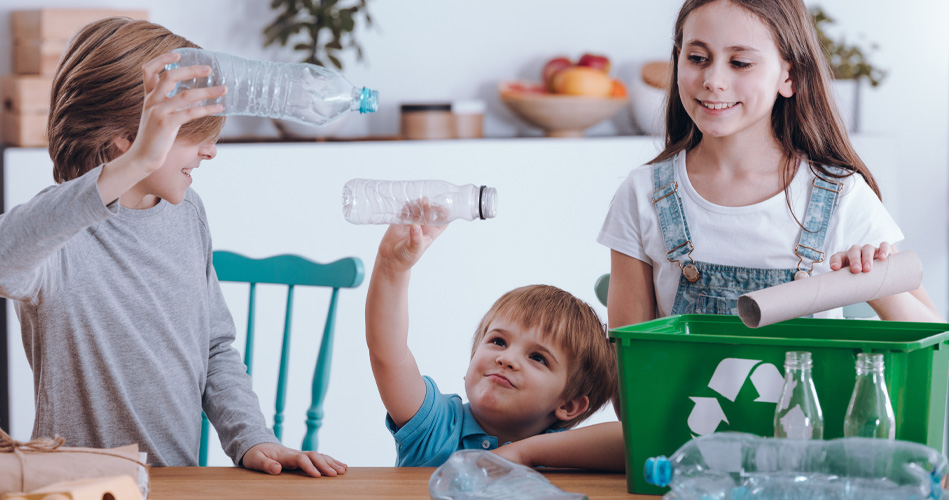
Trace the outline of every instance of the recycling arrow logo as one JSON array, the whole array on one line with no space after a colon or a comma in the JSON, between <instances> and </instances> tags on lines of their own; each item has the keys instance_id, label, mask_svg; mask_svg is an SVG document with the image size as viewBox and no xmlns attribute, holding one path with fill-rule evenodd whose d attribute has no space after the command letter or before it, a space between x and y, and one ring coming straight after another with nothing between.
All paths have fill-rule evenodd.
<instances>
[{"instance_id":1,"label":"recycling arrow logo","mask_svg":"<svg viewBox=\"0 0 949 500\"><path fill-rule=\"evenodd\" d=\"M759 396L753 401L761 403L775 403L779 401L783 386L783 377L775 365L758 360L735 358L725 358L719 362L708 384L710 388L733 403L749 376ZM715 432L721 422L729 423L717 397L689 397L695 404L687 420L690 430L696 435L703 435Z\"/></svg>"}]
</instances>

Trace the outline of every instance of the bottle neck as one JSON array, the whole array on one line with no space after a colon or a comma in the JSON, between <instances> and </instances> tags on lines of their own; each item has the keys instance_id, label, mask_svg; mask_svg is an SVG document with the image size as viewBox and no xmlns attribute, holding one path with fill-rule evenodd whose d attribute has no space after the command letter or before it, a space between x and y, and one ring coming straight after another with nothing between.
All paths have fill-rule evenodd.
<instances>
[{"instance_id":1,"label":"bottle neck","mask_svg":"<svg viewBox=\"0 0 949 500\"><path fill-rule=\"evenodd\" d=\"M855 368L858 376L862 375L875 374L883 375L884 369L884 362L882 354L870 354L860 353L857 357Z\"/></svg>"}]
</instances>

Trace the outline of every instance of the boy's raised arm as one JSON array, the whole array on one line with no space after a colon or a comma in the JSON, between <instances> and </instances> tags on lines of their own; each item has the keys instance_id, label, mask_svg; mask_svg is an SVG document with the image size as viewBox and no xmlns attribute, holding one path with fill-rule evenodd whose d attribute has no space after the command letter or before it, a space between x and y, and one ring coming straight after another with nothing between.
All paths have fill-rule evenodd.
<instances>
[{"instance_id":1,"label":"boy's raised arm","mask_svg":"<svg viewBox=\"0 0 949 500\"><path fill-rule=\"evenodd\" d=\"M448 226L404 226L392 225L386 232L380 245L368 289L366 304L366 335L371 365L380 395L389 415L397 426L401 427L413 417L424 401L426 388L414 357L407 345L408 327L408 291L411 269L434 240Z\"/></svg>"}]
</instances>

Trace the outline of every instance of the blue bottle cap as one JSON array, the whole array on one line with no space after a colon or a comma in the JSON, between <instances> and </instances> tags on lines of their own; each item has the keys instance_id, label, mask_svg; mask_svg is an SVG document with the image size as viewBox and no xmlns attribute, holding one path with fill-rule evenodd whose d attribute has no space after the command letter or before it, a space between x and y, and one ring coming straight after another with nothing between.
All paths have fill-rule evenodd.
<instances>
[{"instance_id":1,"label":"blue bottle cap","mask_svg":"<svg viewBox=\"0 0 949 500\"><path fill-rule=\"evenodd\" d=\"M360 106L359 110L361 114L377 112L378 107L378 91L372 90L366 87L363 87L360 94Z\"/></svg>"},{"instance_id":2,"label":"blue bottle cap","mask_svg":"<svg viewBox=\"0 0 949 500\"><path fill-rule=\"evenodd\" d=\"M666 486L671 482L672 472L671 462L664 456L660 456L647 459L645 463L645 478L647 483L662 487Z\"/></svg>"}]
</instances>

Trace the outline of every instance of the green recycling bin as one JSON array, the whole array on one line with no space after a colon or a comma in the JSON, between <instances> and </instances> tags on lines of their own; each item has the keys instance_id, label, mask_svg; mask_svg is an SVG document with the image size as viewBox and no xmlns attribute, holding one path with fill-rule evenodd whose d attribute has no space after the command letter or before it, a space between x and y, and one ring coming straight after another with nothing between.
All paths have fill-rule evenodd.
<instances>
[{"instance_id":1,"label":"green recycling bin","mask_svg":"<svg viewBox=\"0 0 949 500\"><path fill-rule=\"evenodd\" d=\"M694 436L723 431L740 431L773 437L773 415L783 384L783 365L786 351L807 351L812 353L812 374L824 419L824 439L842 438L844 416L854 387L856 354L863 352L883 353L885 365L885 378L896 419L896 439L917 442L942 451L949 368L949 324L799 318L756 329L747 328L737 316L678 315L611 330L609 335L617 350L621 415L625 442L628 492L640 494L662 494L666 489L646 484L642 471L647 458L671 454Z\"/></svg>"}]
</instances>

